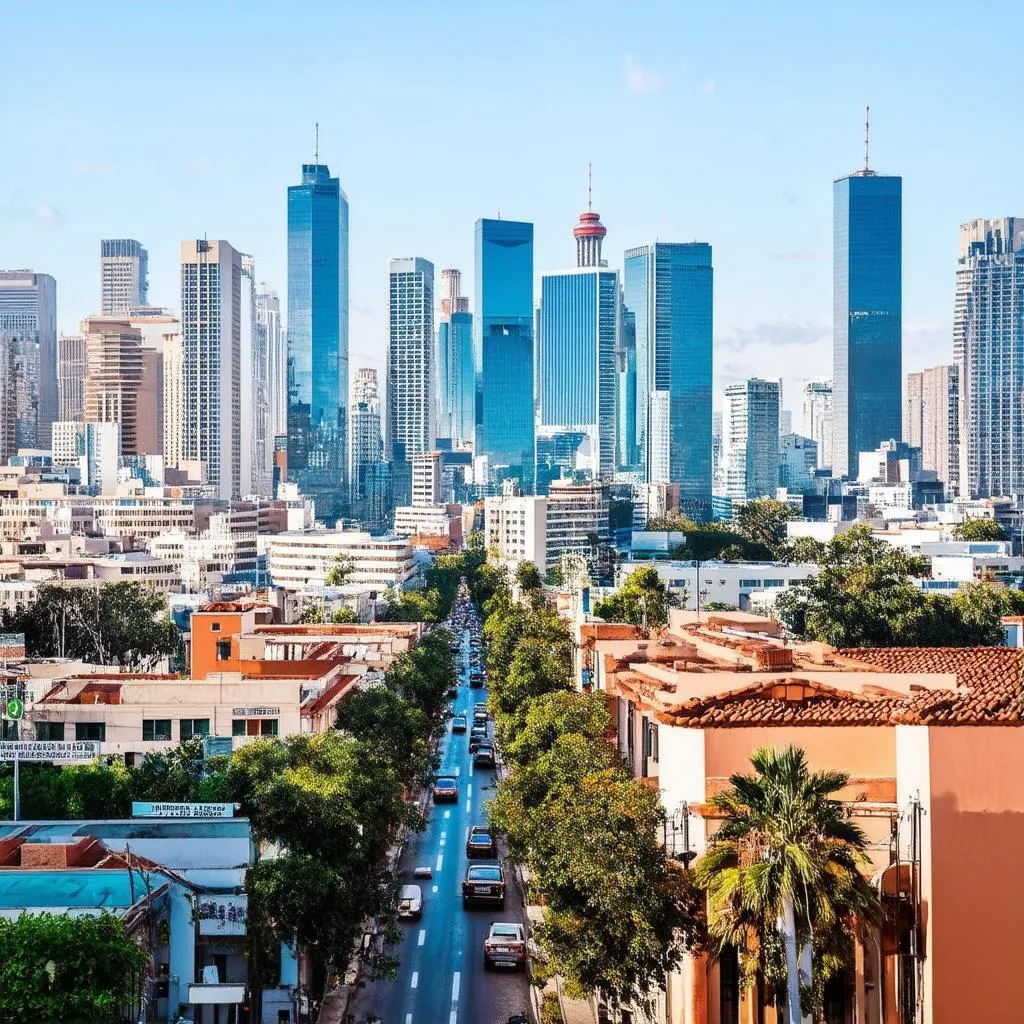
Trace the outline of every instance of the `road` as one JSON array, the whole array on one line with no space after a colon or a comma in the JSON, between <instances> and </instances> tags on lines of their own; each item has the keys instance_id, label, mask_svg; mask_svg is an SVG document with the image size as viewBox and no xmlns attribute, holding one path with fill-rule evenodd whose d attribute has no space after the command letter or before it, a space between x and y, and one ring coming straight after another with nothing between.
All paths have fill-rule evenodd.
<instances>
[{"instance_id":1,"label":"road","mask_svg":"<svg viewBox=\"0 0 1024 1024\"><path fill-rule=\"evenodd\" d=\"M525 919L520 889L506 864L506 902L504 911L489 907L462 909L461 885L467 865L465 842L471 825L486 823L485 805L495 789L495 773L488 769L473 769L468 747L468 735L448 733L440 746L441 766L439 773L458 776L459 800L454 804L429 805L426 831L411 838L399 862L403 882L412 882L413 867L429 865L433 870L433 879L416 880L423 890L424 913L420 922L402 922L403 940L395 952L401 961L396 982L368 982L357 998L353 1009L358 1024L375 1014L385 1024L505 1024L512 1013L528 1014L528 984L524 972L500 970L484 971L482 955L483 943L492 920L521 921ZM455 711L465 713L471 724L474 702L486 700L487 689L469 687L469 630L463 636Z\"/></svg>"}]
</instances>

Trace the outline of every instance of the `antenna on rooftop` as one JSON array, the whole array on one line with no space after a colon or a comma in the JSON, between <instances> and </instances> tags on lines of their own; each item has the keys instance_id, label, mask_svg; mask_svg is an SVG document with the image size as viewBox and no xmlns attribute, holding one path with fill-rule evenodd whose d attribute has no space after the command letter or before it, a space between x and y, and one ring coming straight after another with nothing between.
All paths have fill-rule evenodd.
<instances>
[{"instance_id":1,"label":"antenna on rooftop","mask_svg":"<svg viewBox=\"0 0 1024 1024\"><path fill-rule=\"evenodd\" d=\"M864 170L865 174L870 172L869 161L869 140L870 122L869 124L870 107L866 105L865 130L865 149Z\"/></svg>"},{"instance_id":2,"label":"antenna on rooftop","mask_svg":"<svg viewBox=\"0 0 1024 1024\"><path fill-rule=\"evenodd\" d=\"M319 165L319 127L318 122L315 122L315 145L314 164Z\"/></svg>"},{"instance_id":3,"label":"antenna on rooftop","mask_svg":"<svg viewBox=\"0 0 1024 1024\"><path fill-rule=\"evenodd\" d=\"M588 161L588 195L587 208L588 212L592 211L592 164Z\"/></svg>"}]
</instances>

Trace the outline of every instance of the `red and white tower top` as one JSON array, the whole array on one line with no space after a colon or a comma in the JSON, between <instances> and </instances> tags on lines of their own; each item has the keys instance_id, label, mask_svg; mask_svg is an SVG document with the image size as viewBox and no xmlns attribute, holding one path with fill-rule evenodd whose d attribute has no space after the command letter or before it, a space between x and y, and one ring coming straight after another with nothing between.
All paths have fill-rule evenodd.
<instances>
[{"instance_id":1,"label":"red and white tower top","mask_svg":"<svg viewBox=\"0 0 1024 1024\"><path fill-rule=\"evenodd\" d=\"M588 201L587 210L580 215L579 222L573 231L577 244L577 267L597 267L602 265L601 256L602 242L608 230L600 221L599 214L592 211L591 168L588 163Z\"/></svg>"}]
</instances>

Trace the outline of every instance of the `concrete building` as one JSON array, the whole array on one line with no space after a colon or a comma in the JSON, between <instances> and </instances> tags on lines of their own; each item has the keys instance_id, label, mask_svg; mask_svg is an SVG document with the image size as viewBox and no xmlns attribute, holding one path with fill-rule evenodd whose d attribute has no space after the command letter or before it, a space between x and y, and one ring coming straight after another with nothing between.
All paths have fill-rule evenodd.
<instances>
[{"instance_id":1,"label":"concrete building","mask_svg":"<svg viewBox=\"0 0 1024 1024\"><path fill-rule=\"evenodd\" d=\"M817 465L818 469L830 468L832 460L833 446L833 399L832 382L828 380L808 380L803 385L802 418L801 433L817 443L818 460Z\"/></svg>"},{"instance_id":2,"label":"concrete building","mask_svg":"<svg viewBox=\"0 0 1024 1024\"><path fill-rule=\"evenodd\" d=\"M496 550L498 562L513 572L525 561L531 561L542 575L547 570L547 498L504 495L484 498L484 530L485 546L488 551Z\"/></svg>"},{"instance_id":3,"label":"concrete building","mask_svg":"<svg viewBox=\"0 0 1024 1024\"><path fill-rule=\"evenodd\" d=\"M442 452L435 450L413 454L412 460L412 506L434 506L440 503L442 494Z\"/></svg>"},{"instance_id":4,"label":"concrete building","mask_svg":"<svg viewBox=\"0 0 1024 1024\"><path fill-rule=\"evenodd\" d=\"M268 466L273 463L276 439L287 435L287 349L281 314L279 294L261 282L256 291L256 310L257 326L263 341L264 353L260 371L263 376L267 407L267 423L266 450L262 457Z\"/></svg>"},{"instance_id":5,"label":"concrete building","mask_svg":"<svg viewBox=\"0 0 1024 1024\"><path fill-rule=\"evenodd\" d=\"M780 436L779 472L778 485L796 493L805 494L814 492L814 474L819 462L818 445L813 439L798 434L788 433Z\"/></svg>"},{"instance_id":6,"label":"concrete building","mask_svg":"<svg viewBox=\"0 0 1024 1024\"><path fill-rule=\"evenodd\" d=\"M105 239L101 241L100 266L101 290L100 310L103 317L125 317L132 307L145 306L148 302L148 254L146 249L135 239Z\"/></svg>"},{"instance_id":7,"label":"concrete building","mask_svg":"<svg viewBox=\"0 0 1024 1024\"><path fill-rule=\"evenodd\" d=\"M957 494L959 485L959 375L956 365L942 365L907 374L904 402L903 440L911 446L921 449L921 465L923 469L934 471L950 493Z\"/></svg>"},{"instance_id":8,"label":"concrete building","mask_svg":"<svg viewBox=\"0 0 1024 1024\"><path fill-rule=\"evenodd\" d=\"M184 418L184 351L181 333L174 333L166 335L163 356L163 391L162 396L163 452L165 467L176 470L187 465L183 452Z\"/></svg>"},{"instance_id":9,"label":"concrete building","mask_svg":"<svg viewBox=\"0 0 1024 1024\"><path fill-rule=\"evenodd\" d=\"M393 533L398 536L416 538L421 536L440 537L446 538L450 547L455 548L461 547L463 539L461 505L436 504L431 506L423 505L395 507Z\"/></svg>"},{"instance_id":10,"label":"concrete building","mask_svg":"<svg viewBox=\"0 0 1024 1024\"><path fill-rule=\"evenodd\" d=\"M124 319L90 317L83 321L80 327L85 338L86 360L86 373L84 385L84 418L86 423L116 423L120 425L122 455L140 454L138 442L139 394L143 381L143 356L141 332ZM149 399L155 405L155 391ZM147 435L147 442L152 444L154 439Z\"/></svg>"},{"instance_id":11,"label":"concrete building","mask_svg":"<svg viewBox=\"0 0 1024 1024\"><path fill-rule=\"evenodd\" d=\"M779 479L779 381L756 378L726 386L723 413L723 431L717 492L734 500L751 499L775 495Z\"/></svg>"},{"instance_id":12,"label":"concrete building","mask_svg":"<svg viewBox=\"0 0 1024 1024\"><path fill-rule=\"evenodd\" d=\"M57 340L58 418L62 421L84 421L84 382L86 374L86 339L80 335L61 335Z\"/></svg>"},{"instance_id":13,"label":"concrete building","mask_svg":"<svg viewBox=\"0 0 1024 1024\"><path fill-rule=\"evenodd\" d=\"M365 467L378 463L384 458L377 373L376 369L364 368L357 371L354 379L350 418L350 452L351 510L354 518L363 522L377 517L368 515L366 501L372 489Z\"/></svg>"},{"instance_id":14,"label":"concrete building","mask_svg":"<svg viewBox=\"0 0 1024 1024\"><path fill-rule=\"evenodd\" d=\"M365 584L385 590L391 587L402 587L414 577L415 570L411 548L405 538L372 537L369 533L350 531L289 532L268 536L266 543L270 574L274 585L289 590L301 590L326 585L326 576L339 557L350 559L353 567L348 582Z\"/></svg>"},{"instance_id":15,"label":"concrete building","mask_svg":"<svg viewBox=\"0 0 1024 1024\"><path fill-rule=\"evenodd\" d=\"M610 540L609 523L609 501L607 487L599 483L577 484L568 480L552 481L547 498L545 562L547 568L556 565L563 554L574 553L590 554L596 543L606 543Z\"/></svg>"},{"instance_id":16,"label":"concrete building","mask_svg":"<svg viewBox=\"0 0 1024 1024\"><path fill-rule=\"evenodd\" d=\"M242 310L241 305L242 272L241 254L225 241L201 239L181 242L182 378L182 460L205 464L205 477L219 498L228 499L241 497L241 458L242 436L240 355Z\"/></svg>"}]
</instances>

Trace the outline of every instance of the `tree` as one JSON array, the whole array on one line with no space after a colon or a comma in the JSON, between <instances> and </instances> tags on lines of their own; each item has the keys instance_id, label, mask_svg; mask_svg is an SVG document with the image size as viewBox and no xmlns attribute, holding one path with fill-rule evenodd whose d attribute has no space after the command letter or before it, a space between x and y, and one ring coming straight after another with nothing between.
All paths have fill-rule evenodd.
<instances>
[{"instance_id":1,"label":"tree","mask_svg":"<svg viewBox=\"0 0 1024 1024\"><path fill-rule=\"evenodd\" d=\"M843 945L836 938L852 936L855 919L877 922L881 917L877 894L859 870L867 862L865 834L851 821L847 808L832 796L846 785L849 777L841 771L810 772L804 751L791 746L778 750L761 747L751 755L754 774L735 773L730 779L731 788L711 797L709 802L724 818L707 851L696 867L696 881L707 893L708 930L720 952L728 946L737 948L742 972L748 980L759 978L787 992L788 1024L801 1024L801 994L819 1010L823 986L843 966L833 951ZM802 950L823 954L812 957L810 977L800 978L798 964Z\"/></svg>"},{"instance_id":2,"label":"tree","mask_svg":"<svg viewBox=\"0 0 1024 1024\"><path fill-rule=\"evenodd\" d=\"M593 613L606 621L627 623L639 627L655 629L665 625L668 617L669 598L667 590L655 567L643 566L631 572L618 590L603 601L596 602Z\"/></svg>"},{"instance_id":3,"label":"tree","mask_svg":"<svg viewBox=\"0 0 1024 1024\"><path fill-rule=\"evenodd\" d=\"M678 532L687 533L699 526L692 519L678 512L669 512L664 515L648 519L646 526L646 531L653 532Z\"/></svg>"},{"instance_id":4,"label":"tree","mask_svg":"<svg viewBox=\"0 0 1024 1024\"><path fill-rule=\"evenodd\" d=\"M516 572L516 581L521 590L526 591L538 591L542 589L543 583L539 572L535 564L530 561L523 561L518 566Z\"/></svg>"},{"instance_id":5,"label":"tree","mask_svg":"<svg viewBox=\"0 0 1024 1024\"><path fill-rule=\"evenodd\" d=\"M773 552L778 551L786 539L786 523L796 515L787 503L770 498L758 498L744 503L737 509L734 519L735 527L752 543L761 545Z\"/></svg>"},{"instance_id":6,"label":"tree","mask_svg":"<svg viewBox=\"0 0 1024 1024\"><path fill-rule=\"evenodd\" d=\"M560 690L542 695L531 701L520 731L504 750L505 760L516 765L525 765L550 752L562 736L575 734L593 742L603 740L610 725L610 717L604 697L600 694L587 694Z\"/></svg>"},{"instance_id":7,"label":"tree","mask_svg":"<svg viewBox=\"0 0 1024 1024\"><path fill-rule=\"evenodd\" d=\"M455 679L455 668L454 659L448 645L449 635L445 629L435 629L422 638L412 650L399 655L389 667L385 675L385 684L394 692L414 707L419 709L430 719L435 720L439 718L447 703L447 694Z\"/></svg>"},{"instance_id":8,"label":"tree","mask_svg":"<svg viewBox=\"0 0 1024 1024\"><path fill-rule=\"evenodd\" d=\"M384 612L380 617L382 621L399 622L436 622L441 621L440 596L437 590L404 590L396 594L389 595Z\"/></svg>"},{"instance_id":9,"label":"tree","mask_svg":"<svg viewBox=\"0 0 1024 1024\"><path fill-rule=\"evenodd\" d=\"M1003 527L993 519L976 517L968 518L953 528L952 534L955 539L961 541L1006 541L1008 537Z\"/></svg>"},{"instance_id":10,"label":"tree","mask_svg":"<svg viewBox=\"0 0 1024 1024\"><path fill-rule=\"evenodd\" d=\"M781 548L779 552L780 559L791 564L808 563L819 563L825 560L827 549L825 544L811 537L802 536L790 539Z\"/></svg>"},{"instance_id":11,"label":"tree","mask_svg":"<svg viewBox=\"0 0 1024 1024\"><path fill-rule=\"evenodd\" d=\"M328 586L341 586L349 579L354 570L354 564L352 559L348 555L342 554L338 554L325 577L325 584Z\"/></svg>"},{"instance_id":12,"label":"tree","mask_svg":"<svg viewBox=\"0 0 1024 1024\"><path fill-rule=\"evenodd\" d=\"M0 1021L59 1021L63 1024L121 1024L136 994L141 991L148 955L125 931L122 921L110 914L93 917L77 917L46 913L37 915L24 914L15 920L0 920Z\"/></svg>"}]
</instances>

